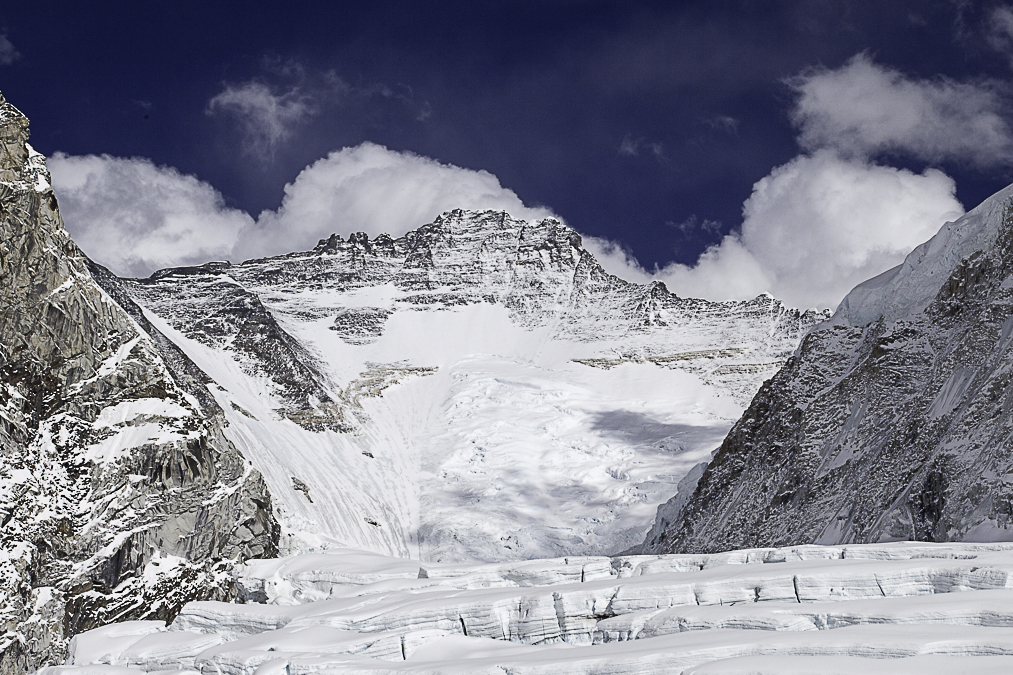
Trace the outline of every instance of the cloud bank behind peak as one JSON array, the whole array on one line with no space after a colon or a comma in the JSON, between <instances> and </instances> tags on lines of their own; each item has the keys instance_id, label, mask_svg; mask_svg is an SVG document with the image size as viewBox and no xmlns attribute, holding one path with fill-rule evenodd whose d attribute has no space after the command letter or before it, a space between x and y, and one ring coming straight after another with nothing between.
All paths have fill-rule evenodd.
<instances>
[{"instance_id":1,"label":"cloud bank behind peak","mask_svg":"<svg viewBox=\"0 0 1013 675\"><path fill-rule=\"evenodd\" d=\"M549 209L529 207L491 173L462 168L410 153L394 151L372 143L367 143L336 151L306 167L286 188L280 208L261 212L256 219L241 210L229 207L220 193L206 182L143 158L121 158L104 155L71 156L56 152L48 162L68 230L86 253L121 276L147 276L156 269L224 259L241 260L307 249L332 233L365 232L371 236L385 233L396 236L429 222L441 213L456 208L506 210L518 218L533 219L553 216Z\"/></svg>"},{"instance_id":2,"label":"cloud bank behind peak","mask_svg":"<svg viewBox=\"0 0 1013 675\"><path fill-rule=\"evenodd\" d=\"M910 250L963 213L952 178L932 166L920 172L878 164L875 157L898 152L927 161L956 160L984 168L1010 163L1013 135L1004 119L1004 94L996 83L917 79L877 64L862 52L835 69L808 69L788 82L797 97L790 111L803 152L757 181L743 207L742 225L706 250L694 265L674 264L646 271L620 243L585 236L586 245L610 272L632 281L662 280L678 295L716 300L747 299L766 291L796 307L835 307L853 286L900 263ZM121 275L144 276L159 268L225 258L239 260L307 249L332 232L400 235L453 208L505 210L522 219L552 217L550 209L528 206L494 175L367 142L338 150L306 167L285 188L281 206L253 217L229 206L211 185L146 160L96 156L73 157L58 153L49 161L68 228L85 251ZM285 100L249 86L215 105L233 107L232 114L250 112L267 145L308 113L310 104L294 94Z\"/></svg>"}]
</instances>

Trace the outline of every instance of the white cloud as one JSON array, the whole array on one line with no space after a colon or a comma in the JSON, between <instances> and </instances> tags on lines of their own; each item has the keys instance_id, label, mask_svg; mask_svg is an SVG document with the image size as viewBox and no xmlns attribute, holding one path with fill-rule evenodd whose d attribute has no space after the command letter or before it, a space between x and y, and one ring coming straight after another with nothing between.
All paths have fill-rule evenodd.
<instances>
[{"instance_id":1,"label":"white cloud","mask_svg":"<svg viewBox=\"0 0 1013 675\"><path fill-rule=\"evenodd\" d=\"M347 234L354 231L363 231L372 236L384 233L397 236L431 221L442 212L456 208L505 210L520 218L540 218L552 215L547 209L528 208L514 192L502 186L496 176L485 171L476 171L442 163L411 153L393 151L369 142L337 151L305 168L286 189L280 209L261 213L256 228L245 236L237 249L239 257L279 253L298 247L307 248L333 232Z\"/></svg>"},{"instance_id":2,"label":"white cloud","mask_svg":"<svg viewBox=\"0 0 1013 675\"><path fill-rule=\"evenodd\" d=\"M0 65L11 65L21 57L20 53L9 39L5 33L0 33Z\"/></svg>"},{"instance_id":3,"label":"white cloud","mask_svg":"<svg viewBox=\"0 0 1013 675\"><path fill-rule=\"evenodd\" d=\"M619 154L627 156L636 156L639 151L639 140L633 140L628 134L622 141L618 150Z\"/></svg>"},{"instance_id":4,"label":"white cloud","mask_svg":"<svg viewBox=\"0 0 1013 675\"><path fill-rule=\"evenodd\" d=\"M528 219L551 216L547 209L528 207L494 176L368 143L337 151L304 169L286 189L280 209L262 212L256 221L244 212L227 207L219 193L206 183L146 160L55 154L49 163L68 229L87 254L122 275L144 276L159 268L222 259L238 260L308 249L332 232L402 235L452 208L501 209ZM844 158L825 149L793 160L757 183L745 205L743 229L707 250L694 266L674 265L648 273L621 245L585 236L585 246L614 274L642 284L658 278L681 296L716 299L750 298L767 291L795 306L834 306L853 285L900 262L911 248L932 235L944 221L962 213L951 179L932 168L921 174Z\"/></svg>"},{"instance_id":5,"label":"white cloud","mask_svg":"<svg viewBox=\"0 0 1013 675\"><path fill-rule=\"evenodd\" d=\"M962 83L943 78L929 80L908 78L898 71L876 64L865 54L858 54L837 70L821 68L806 72L789 81L799 95L791 116L800 129L799 143L807 150L830 147L850 156L865 157L884 152L904 152L926 161L961 160L982 167L1010 164L1013 159L1013 134L1004 118L1006 104L997 84L984 82Z\"/></svg>"},{"instance_id":6,"label":"white cloud","mask_svg":"<svg viewBox=\"0 0 1013 675\"><path fill-rule=\"evenodd\" d=\"M927 161L960 160L982 167L1010 164L1013 159L1013 136L1004 118L1004 95L997 84L911 79L897 71L873 63L867 55L858 54L837 70L813 69L789 81L798 97L791 114L800 131L799 142L806 151L757 182L743 208L743 227L706 250L693 266L676 264L648 273L629 254L612 244L595 242L608 270L635 281L662 279L679 295L715 299L745 299L766 291L796 307L834 307L853 286L902 262L912 248L931 237L943 223L961 216L964 207L955 199L955 181L932 167L919 174L874 163L871 158L883 152L903 152ZM993 13L994 34L1013 44L1013 11L1002 7Z\"/></svg>"},{"instance_id":7,"label":"white cloud","mask_svg":"<svg viewBox=\"0 0 1013 675\"><path fill-rule=\"evenodd\" d=\"M645 284L655 280L665 282L669 290L683 297L705 298L713 300L750 299L771 288L771 280L762 268L758 260L750 254L736 235L726 235L720 244L708 248L693 267L679 264L672 264L664 268L651 271L644 269L629 250L616 242L595 237L583 236L584 247L593 254L607 272L631 282Z\"/></svg>"},{"instance_id":8,"label":"white cloud","mask_svg":"<svg viewBox=\"0 0 1013 675\"><path fill-rule=\"evenodd\" d=\"M841 157L831 149L797 157L757 182L743 208L744 220L741 232L727 236L706 251L693 267L677 264L648 273L625 251L613 244L598 241L593 244L607 270L629 280L643 282L653 279L664 280L671 290L684 297L702 297L715 300L748 299L766 291L795 307L835 307L847 292L858 283L902 262L909 251L933 235L944 222L960 217L964 210L955 197L955 182L937 169L927 169L923 174Z\"/></svg>"},{"instance_id":9,"label":"white cloud","mask_svg":"<svg viewBox=\"0 0 1013 675\"><path fill-rule=\"evenodd\" d=\"M986 26L986 38L990 46L997 51L1007 55L1010 61L1010 65L1013 66L1013 9L1004 4L993 9L988 18Z\"/></svg>"},{"instance_id":10,"label":"white cloud","mask_svg":"<svg viewBox=\"0 0 1013 675\"><path fill-rule=\"evenodd\" d=\"M145 276L158 268L226 259L238 260L308 249L334 231L345 236L354 231L397 236L434 220L440 213L456 208L505 210L519 218L541 218L553 215L547 209L527 207L513 191L503 187L494 175L442 163L410 153L392 151L375 144L367 143L335 152L305 168L287 188L279 210L262 212L256 221L246 213L226 206L221 195L211 185L169 167L157 167L150 160L56 154L48 161L64 220L74 239L88 255L120 275Z\"/></svg>"},{"instance_id":11,"label":"white cloud","mask_svg":"<svg viewBox=\"0 0 1013 675\"><path fill-rule=\"evenodd\" d=\"M955 182L939 170L929 168L920 174L858 160L844 160L831 151L823 150L808 156L801 156L778 168L754 185L753 192L744 205L741 242L773 280L769 291L794 306L835 306L853 286L902 262L912 248L933 236L945 222L956 219L965 212L955 196Z\"/></svg>"},{"instance_id":12,"label":"white cloud","mask_svg":"<svg viewBox=\"0 0 1013 675\"><path fill-rule=\"evenodd\" d=\"M244 151L264 160L271 158L277 145L289 137L295 128L304 123L317 110L314 98L297 86L282 94L275 94L265 83L252 81L239 85L227 85L224 90L210 100L207 107L208 114L226 114L235 118L242 126L245 136Z\"/></svg>"},{"instance_id":13,"label":"white cloud","mask_svg":"<svg viewBox=\"0 0 1013 675\"><path fill-rule=\"evenodd\" d=\"M630 156L639 156L642 149L649 151L655 158L660 159L664 158L664 150L662 142L652 142L646 141L642 138L633 139L628 133L620 144L618 151L619 155Z\"/></svg>"},{"instance_id":14,"label":"white cloud","mask_svg":"<svg viewBox=\"0 0 1013 675\"><path fill-rule=\"evenodd\" d=\"M158 167L148 159L111 157L107 155L71 156L56 152L48 161L66 227L82 250L96 261L125 276L145 276L160 268L219 260L229 256L240 231L251 226L254 221L246 213L226 206L220 193L195 177L182 174L172 167Z\"/></svg>"},{"instance_id":15,"label":"white cloud","mask_svg":"<svg viewBox=\"0 0 1013 675\"><path fill-rule=\"evenodd\" d=\"M983 164L1006 162L995 154L1009 150L1008 128L999 116L998 95L989 88L943 81L914 81L858 55L837 70L811 71L794 81L799 97L793 115L800 128L800 140L808 152L775 169L757 183L743 207L743 226L704 252L693 266L676 264L648 272L620 245L588 237L584 242L610 272L634 281L664 280L678 295L719 300L749 298L766 291L797 307L835 307L852 286L901 262L909 251L963 212L952 179L934 168L917 173L874 163L869 156L885 150L905 151L922 158L955 157ZM120 273L145 274L157 267L224 258L239 260L309 248L332 232L398 235L433 220L440 213L455 208L504 210L524 219L552 215L547 209L529 208L492 174L439 163L432 159L367 143L337 151L305 168L287 187L279 209L262 212L256 220L225 206L220 195L205 183L146 161L104 157L53 157L54 179L70 229L85 250ZM296 99L281 101L265 89L246 88L231 101L261 122L267 143L286 134L286 125L306 114ZM627 136L619 151L628 155L661 148Z\"/></svg>"},{"instance_id":16,"label":"white cloud","mask_svg":"<svg viewBox=\"0 0 1013 675\"><path fill-rule=\"evenodd\" d=\"M704 119L704 123L708 126L713 129L722 131L731 135L737 134L740 120L727 115L716 115L716 116Z\"/></svg>"}]
</instances>

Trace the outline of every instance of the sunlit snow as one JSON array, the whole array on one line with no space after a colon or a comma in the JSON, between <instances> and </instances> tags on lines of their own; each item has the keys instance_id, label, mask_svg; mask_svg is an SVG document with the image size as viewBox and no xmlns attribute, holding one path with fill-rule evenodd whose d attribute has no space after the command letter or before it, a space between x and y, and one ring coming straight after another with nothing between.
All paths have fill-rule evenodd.
<instances>
[{"instance_id":1,"label":"sunlit snow","mask_svg":"<svg viewBox=\"0 0 1013 675\"><path fill-rule=\"evenodd\" d=\"M701 555L574 557L477 565L421 562L344 549L267 561L253 561L235 571L239 582L263 603L191 602L168 628L153 621L116 624L78 635L72 642L67 666L44 669L42 675L108 675L158 671L263 675L277 673L542 673L563 674L706 673L1001 673L1013 669L1013 545L895 543L836 547L804 546Z\"/></svg>"}]
</instances>

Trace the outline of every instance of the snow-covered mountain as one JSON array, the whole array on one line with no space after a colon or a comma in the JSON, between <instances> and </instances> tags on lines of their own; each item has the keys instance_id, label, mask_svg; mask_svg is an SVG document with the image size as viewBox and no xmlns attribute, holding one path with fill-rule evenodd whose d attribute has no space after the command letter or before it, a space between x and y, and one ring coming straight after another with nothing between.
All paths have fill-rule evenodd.
<instances>
[{"instance_id":1,"label":"snow-covered mountain","mask_svg":"<svg viewBox=\"0 0 1013 675\"><path fill-rule=\"evenodd\" d=\"M504 213L452 211L400 238L332 235L311 251L252 261L163 270L146 279L121 279L82 255L64 231L44 160L27 145L27 119L0 97L0 553L1 675L25 672L62 659L71 635L68 665L47 668L48 675L351 673L567 673L1010 672L1013 544L873 543L901 539L1009 540L1011 504L1009 351L1013 342L1013 187L1000 193L915 251L902 266L855 288L834 317L787 309L770 296L726 304L678 298L660 284L635 285L604 273L573 230L554 220L520 221ZM614 554L640 541L675 484L642 548L691 555ZM706 554L756 543L765 548ZM806 542L849 545L769 547Z\"/></svg>"},{"instance_id":2,"label":"snow-covered mountain","mask_svg":"<svg viewBox=\"0 0 1013 675\"><path fill-rule=\"evenodd\" d=\"M810 332L786 366L763 386L706 469L680 487L681 495L659 512L659 520L644 546L645 551L714 551L757 544L880 542L898 540L949 541L1013 541L1013 252L1013 186L998 193L915 249L899 266L854 288L830 321Z\"/></svg>"},{"instance_id":3,"label":"snow-covered mountain","mask_svg":"<svg viewBox=\"0 0 1013 675\"><path fill-rule=\"evenodd\" d=\"M63 655L69 635L113 621L135 618L171 619L188 600L232 597L236 591L225 562L276 553L279 534L264 481L221 434L225 419L205 385L206 379L183 354L137 314L136 320L116 300L96 283L85 259L64 230L43 157L28 146L28 120L0 96L0 580L0 674L26 673Z\"/></svg>"},{"instance_id":4,"label":"snow-covered mountain","mask_svg":"<svg viewBox=\"0 0 1013 675\"><path fill-rule=\"evenodd\" d=\"M171 620L190 599L232 599L245 592L228 570L246 558L346 546L421 560L494 561L617 551L639 541L663 501L690 467L709 456L759 384L787 358L804 332L825 316L791 310L766 295L749 302L717 303L677 298L659 284L633 285L603 272L572 230L556 221L524 222L502 213L454 211L400 238L333 235L311 251L262 260L161 271L146 280L122 280L81 254L64 229L43 157L27 146L28 121L0 98L0 552L0 618L4 627L0 673L19 673L61 658L68 637L95 626L132 619Z\"/></svg>"},{"instance_id":5,"label":"snow-covered mountain","mask_svg":"<svg viewBox=\"0 0 1013 675\"><path fill-rule=\"evenodd\" d=\"M159 271L148 279L121 282L149 319L212 379L209 388L230 422L224 433L265 476L284 530L283 547L292 551L337 544L425 560L492 561L613 552L641 542L659 504L672 495L681 476L715 449L756 388L790 356L803 332L826 316L792 310L766 295L744 303L679 299L657 283L642 287L604 273L573 230L552 219L526 223L504 213L452 211L400 238L332 235L313 250L234 265L223 263Z\"/></svg>"}]
</instances>

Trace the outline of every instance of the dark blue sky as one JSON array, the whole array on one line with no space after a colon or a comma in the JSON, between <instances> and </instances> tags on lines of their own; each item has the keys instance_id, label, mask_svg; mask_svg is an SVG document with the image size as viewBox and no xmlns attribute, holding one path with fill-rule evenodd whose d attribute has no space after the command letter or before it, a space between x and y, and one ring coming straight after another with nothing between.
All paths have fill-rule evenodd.
<instances>
[{"instance_id":1,"label":"dark blue sky","mask_svg":"<svg viewBox=\"0 0 1013 675\"><path fill-rule=\"evenodd\" d=\"M913 77L1010 80L1009 56L985 46L982 24L996 3L925 1L858 2L810 0L794 2L469 2L130 3L6 3L0 10L0 27L21 56L0 69L0 91L32 119L32 142L40 151L148 157L210 182L234 205L254 214L279 205L283 188L304 166L335 149L368 140L469 168L489 170L527 203L548 205L582 232L622 241L646 265L693 261L705 246L741 223L741 207L756 181L800 152L788 114L794 95L783 80L815 65L836 68L860 51ZM227 116L207 114L208 102L228 84L260 80L279 94L294 88L314 93L318 112L275 149L270 161L257 161L240 151L241 132ZM969 207L1011 181L1010 170L945 164L940 167L957 180L959 198ZM920 171L926 164L897 155L888 162ZM677 227L693 220L720 222L719 227Z\"/></svg>"}]
</instances>

